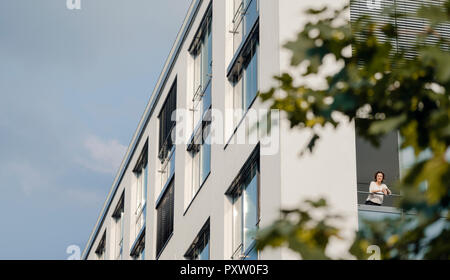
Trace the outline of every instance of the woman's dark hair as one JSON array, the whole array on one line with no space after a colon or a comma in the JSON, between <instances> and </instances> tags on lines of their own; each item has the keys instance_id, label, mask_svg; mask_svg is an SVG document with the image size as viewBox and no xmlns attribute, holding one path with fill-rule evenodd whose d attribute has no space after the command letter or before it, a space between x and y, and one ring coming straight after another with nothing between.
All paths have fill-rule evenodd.
<instances>
[{"instance_id":1,"label":"woman's dark hair","mask_svg":"<svg viewBox=\"0 0 450 280\"><path fill-rule=\"evenodd\" d=\"M377 181L377 175L381 173L383 176L382 182L383 182L385 178L385 174L381 171L377 171L374 176L375 182Z\"/></svg>"}]
</instances>

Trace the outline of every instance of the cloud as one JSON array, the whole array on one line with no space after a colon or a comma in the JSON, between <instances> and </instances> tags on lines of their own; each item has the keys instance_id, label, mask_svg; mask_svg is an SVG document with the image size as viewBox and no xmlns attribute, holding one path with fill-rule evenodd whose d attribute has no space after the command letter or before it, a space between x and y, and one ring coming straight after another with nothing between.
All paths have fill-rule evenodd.
<instances>
[{"instance_id":1,"label":"cloud","mask_svg":"<svg viewBox=\"0 0 450 280\"><path fill-rule=\"evenodd\" d=\"M19 189L21 193L27 195L25 196L30 196L37 190L41 191L49 188L50 182L49 178L37 168L31 164L27 161L13 161L15 162L4 163L0 164L1 168L0 174L3 182L15 182L15 185L9 185L9 187L15 187Z\"/></svg>"},{"instance_id":2,"label":"cloud","mask_svg":"<svg viewBox=\"0 0 450 280\"><path fill-rule=\"evenodd\" d=\"M115 139L111 140L103 140L98 137L93 135L88 135L85 140L83 144L84 148L87 153L86 157L79 157L75 160L84 167L96 172L102 173L115 174L115 173L119 167L122 160L127 149L127 147L121 144Z\"/></svg>"}]
</instances>

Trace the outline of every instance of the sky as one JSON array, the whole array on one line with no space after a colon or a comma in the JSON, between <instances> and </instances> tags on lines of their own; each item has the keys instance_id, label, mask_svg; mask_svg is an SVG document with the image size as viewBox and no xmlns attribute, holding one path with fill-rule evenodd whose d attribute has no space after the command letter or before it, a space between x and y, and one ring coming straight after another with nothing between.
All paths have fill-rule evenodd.
<instances>
[{"instance_id":1,"label":"sky","mask_svg":"<svg viewBox=\"0 0 450 280\"><path fill-rule=\"evenodd\" d=\"M65 251L73 244L83 250L94 226L127 148L189 7L191 0L81 0L81 10L69 10L66 6L66 0L0 0L0 214L0 259L66 259L71 255Z\"/></svg>"}]
</instances>

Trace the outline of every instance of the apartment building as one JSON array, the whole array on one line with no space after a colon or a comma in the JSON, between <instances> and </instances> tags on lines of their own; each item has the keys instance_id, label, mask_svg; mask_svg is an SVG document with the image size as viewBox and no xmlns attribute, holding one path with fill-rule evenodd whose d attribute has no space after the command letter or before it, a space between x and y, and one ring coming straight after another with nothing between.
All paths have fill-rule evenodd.
<instances>
[{"instance_id":1,"label":"apartment building","mask_svg":"<svg viewBox=\"0 0 450 280\"><path fill-rule=\"evenodd\" d=\"M305 19L300 13L313 5L343 5L347 0L193 0L183 24L142 117L83 253L83 259L159 259L289 259L298 257L287 249L273 249L256 252L253 231L266 226L279 217L279 209L297 207L303 199L326 197L332 210L346 218L341 226L344 230L344 240L331 243L329 254L342 257L358 225L358 217L401 214L401 211L392 207L393 200L400 195L394 188L382 207L364 205L370 183L376 170L384 171L388 185L398 178L411 161L410 153L399 153L398 136L394 133L386 138L377 150L355 135L354 123L348 123L335 130L331 128L325 129L315 152L300 157L299 152L308 139L310 133L296 129L292 130L282 114L269 114L270 130L260 134L261 113L268 109L269 104L261 103L256 92L266 90L274 85L273 76L285 71L296 71L289 66L289 53L281 47L287 40L295 38ZM352 6L352 17L365 9ZM215 121L224 123L220 130L214 125ZM360 1L361 6L371 1Z\"/></svg>"}]
</instances>

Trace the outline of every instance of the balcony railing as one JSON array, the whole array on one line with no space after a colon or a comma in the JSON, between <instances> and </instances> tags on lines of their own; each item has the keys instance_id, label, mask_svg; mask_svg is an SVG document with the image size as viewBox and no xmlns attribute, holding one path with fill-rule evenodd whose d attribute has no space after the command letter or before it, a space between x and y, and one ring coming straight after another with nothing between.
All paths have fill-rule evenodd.
<instances>
[{"instance_id":1,"label":"balcony railing","mask_svg":"<svg viewBox=\"0 0 450 280\"><path fill-rule=\"evenodd\" d=\"M239 5L235 9L232 22L233 24L233 32L237 32L236 31L242 19L242 17L245 13L243 10L243 8L244 4L242 0Z\"/></svg>"},{"instance_id":2,"label":"balcony railing","mask_svg":"<svg viewBox=\"0 0 450 280\"><path fill-rule=\"evenodd\" d=\"M235 53L237 49L238 49L240 45L245 39L250 32L257 19L259 16L259 5L258 0L246 0L241 2L238 7L236 7L232 22L233 26L230 32L234 34L233 45L233 52Z\"/></svg>"},{"instance_id":3,"label":"balcony railing","mask_svg":"<svg viewBox=\"0 0 450 280\"><path fill-rule=\"evenodd\" d=\"M382 206L389 207L396 207L397 204L398 206L398 201L403 197L399 194L395 194L393 193L389 195L384 195L386 194L379 192L381 193L375 193L375 194L384 196ZM364 205L370 193L371 192L363 191L357 191L357 197L358 205Z\"/></svg>"},{"instance_id":4,"label":"balcony railing","mask_svg":"<svg viewBox=\"0 0 450 280\"><path fill-rule=\"evenodd\" d=\"M241 243L233 253L231 258L234 260L246 260L253 259L254 255L251 253L254 253L256 247L256 243L254 240L250 245L244 253L243 249L244 245Z\"/></svg>"},{"instance_id":5,"label":"balcony railing","mask_svg":"<svg viewBox=\"0 0 450 280\"><path fill-rule=\"evenodd\" d=\"M203 120L205 114L211 106L211 79L209 79L204 88L200 85L198 89L194 96L193 101L193 111L196 112L196 117L194 117L194 123L196 124L201 120Z\"/></svg>"},{"instance_id":6,"label":"balcony railing","mask_svg":"<svg viewBox=\"0 0 450 280\"><path fill-rule=\"evenodd\" d=\"M145 215L146 209L146 202L144 201L143 203L139 204L135 213L136 217L135 236L136 239L137 237L137 236L141 230L145 225L145 221L146 213Z\"/></svg>"},{"instance_id":7,"label":"balcony railing","mask_svg":"<svg viewBox=\"0 0 450 280\"><path fill-rule=\"evenodd\" d=\"M160 168L159 173L161 173L161 190L163 189L167 182L175 172L175 146L172 146L172 148L169 153L168 155L162 163L161 170Z\"/></svg>"},{"instance_id":8,"label":"balcony railing","mask_svg":"<svg viewBox=\"0 0 450 280\"><path fill-rule=\"evenodd\" d=\"M162 164L166 161L168 157L168 153L170 153L174 145L173 144L172 133L174 132L175 126L172 126L169 131L167 135L162 144L158 154L158 158L159 158Z\"/></svg>"}]
</instances>

